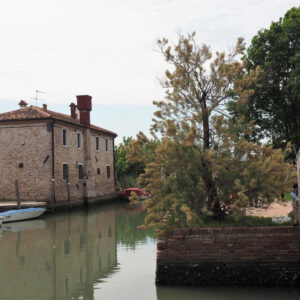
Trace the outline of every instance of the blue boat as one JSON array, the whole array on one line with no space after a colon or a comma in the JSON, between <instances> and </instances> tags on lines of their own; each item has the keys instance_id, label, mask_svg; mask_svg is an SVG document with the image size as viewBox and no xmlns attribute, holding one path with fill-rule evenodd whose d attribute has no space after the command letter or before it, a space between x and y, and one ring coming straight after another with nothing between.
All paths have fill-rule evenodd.
<instances>
[{"instance_id":1,"label":"blue boat","mask_svg":"<svg viewBox=\"0 0 300 300\"><path fill-rule=\"evenodd\" d=\"M9 222L13 222L25 220L34 218L38 217L43 214L46 210L47 209L38 207L36 208L30 208L14 210L11 210L0 213L0 218L2 221L2 223Z\"/></svg>"}]
</instances>

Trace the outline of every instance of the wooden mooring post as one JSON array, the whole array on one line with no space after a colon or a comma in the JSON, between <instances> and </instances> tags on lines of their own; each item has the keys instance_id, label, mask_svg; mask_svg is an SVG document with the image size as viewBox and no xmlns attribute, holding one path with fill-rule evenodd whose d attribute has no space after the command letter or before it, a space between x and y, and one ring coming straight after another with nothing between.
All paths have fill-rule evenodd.
<instances>
[{"instance_id":1,"label":"wooden mooring post","mask_svg":"<svg viewBox=\"0 0 300 300\"><path fill-rule=\"evenodd\" d=\"M69 210L71 210L71 206L70 191L70 184L69 180L66 181L67 189L67 198L68 202Z\"/></svg>"},{"instance_id":2,"label":"wooden mooring post","mask_svg":"<svg viewBox=\"0 0 300 300\"><path fill-rule=\"evenodd\" d=\"M15 183L15 189L16 193L17 205L18 208L21 208L21 204L19 191L19 187L18 180L16 180Z\"/></svg>"},{"instance_id":3,"label":"wooden mooring post","mask_svg":"<svg viewBox=\"0 0 300 300\"><path fill-rule=\"evenodd\" d=\"M52 211L54 211L56 202L55 199L55 180L56 179L52 178L51 185L51 207Z\"/></svg>"}]
</instances>

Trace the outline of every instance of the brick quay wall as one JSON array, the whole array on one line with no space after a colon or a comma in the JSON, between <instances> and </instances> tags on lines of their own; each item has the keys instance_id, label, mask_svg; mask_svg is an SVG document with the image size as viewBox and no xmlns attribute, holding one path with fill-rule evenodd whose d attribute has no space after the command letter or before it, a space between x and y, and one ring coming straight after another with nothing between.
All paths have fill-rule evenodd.
<instances>
[{"instance_id":1,"label":"brick quay wall","mask_svg":"<svg viewBox=\"0 0 300 300\"><path fill-rule=\"evenodd\" d=\"M159 285L217 286L222 285L256 286L300 286L300 227L284 226L276 226L272 227L215 228L187 229L175 229L171 232L158 238L157 249L157 259L156 282Z\"/></svg>"}]
</instances>

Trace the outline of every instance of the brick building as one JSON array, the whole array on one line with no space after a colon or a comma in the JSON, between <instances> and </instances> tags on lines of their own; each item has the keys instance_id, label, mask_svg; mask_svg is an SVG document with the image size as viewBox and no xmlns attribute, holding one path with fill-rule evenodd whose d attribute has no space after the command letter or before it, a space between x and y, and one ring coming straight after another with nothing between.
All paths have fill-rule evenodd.
<instances>
[{"instance_id":1,"label":"brick building","mask_svg":"<svg viewBox=\"0 0 300 300\"><path fill-rule=\"evenodd\" d=\"M18 181L19 191L21 201L45 201L50 208L62 204L68 203L68 198L73 204L91 200L95 200L115 195L114 158L114 139L117 135L110 131L90 124L90 112L92 108L92 97L87 95L77 96L77 105L70 103L70 115L63 114L48 110L44 103L43 108L35 106L27 106L26 101L19 101L20 109L0 114L0 200L16 200L16 181Z\"/></svg>"}]
</instances>

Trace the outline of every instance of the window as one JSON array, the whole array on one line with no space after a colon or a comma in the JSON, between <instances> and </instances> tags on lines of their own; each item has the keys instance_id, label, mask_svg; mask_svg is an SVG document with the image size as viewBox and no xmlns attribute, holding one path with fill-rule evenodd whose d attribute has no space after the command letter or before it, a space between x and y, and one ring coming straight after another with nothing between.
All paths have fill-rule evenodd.
<instances>
[{"instance_id":1,"label":"window","mask_svg":"<svg viewBox=\"0 0 300 300\"><path fill-rule=\"evenodd\" d=\"M105 139L105 144L106 152L110 151L109 150L108 145L108 139Z\"/></svg>"},{"instance_id":2,"label":"window","mask_svg":"<svg viewBox=\"0 0 300 300\"><path fill-rule=\"evenodd\" d=\"M69 178L69 165L66 163L64 163L63 166L63 180L68 180Z\"/></svg>"},{"instance_id":3,"label":"window","mask_svg":"<svg viewBox=\"0 0 300 300\"><path fill-rule=\"evenodd\" d=\"M99 151L100 149L100 139L97 135L96 140L96 151Z\"/></svg>"},{"instance_id":4,"label":"window","mask_svg":"<svg viewBox=\"0 0 300 300\"><path fill-rule=\"evenodd\" d=\"M67 146L68 144L68 133L67 129L63 129L62 132L63 136L63 140L62 143L63 141L63 146Z\"/></svg>"},{"instance_id":5,"label":"window","mask_svg":"<svg viewBox=\"0 0 300 300\"><path fill-rule=\"evenodd\" d=\"M83 164L78 164L78 176L79 180L83 180L84 178L84 171Z\"/></svg>"},{"instance_id":6,"label":"window","mask_svg":"<svg viewBox=\"0 0 300 300\"><path fill-rule=\"evenodd\" d=\"M101 172L100 168L97 168L97 173L99 176Z\"/></svg>"},{"instance_id":7,"label":"window","mask_svg":"<svg viewBox=\"0 0 300 300\"><path fill-rule=\"evenodd\" d=\"M108 164L106 167L106 171L107 179L111 178L110 177L110 167Z\"/></svg>"},{"instance_id":8,"label":"window","mask_svg":"<svg viewBox=\"0 0 300 300\"><path fill-rule=\"evenodd\" d=\"M77 148L80 149L82 148L82 133L78 132L77 135Z\"/></svg>"}]
</instances>

